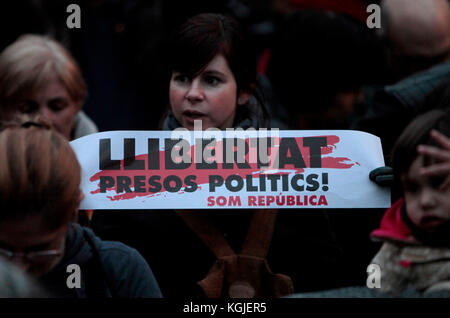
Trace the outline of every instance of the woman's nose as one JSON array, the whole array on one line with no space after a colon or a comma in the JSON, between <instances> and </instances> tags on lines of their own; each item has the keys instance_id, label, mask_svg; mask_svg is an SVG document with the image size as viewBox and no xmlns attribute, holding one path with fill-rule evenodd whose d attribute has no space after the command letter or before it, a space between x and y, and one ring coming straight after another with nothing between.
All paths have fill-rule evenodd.
<instances>
[{"instance_id":1,"label":"woman's nose","mask_svg":"<svg viewBox=\"0 0 450 318\"><path fill-rule=\"evenodd\" d=\"M198 79L194 79L191 83L191 84L188 91L187 90L186 98L191 102L195 102L202 101L204 98L204 93L202 88Z\"/></svg>"},{"instance_id":2,"label":"woman's nose","mask_svg":"<svg viewBox=\"0 0 450 318\"><path fill-rule=\"evenodd\" d=\"M39 106L38 114L42 116L47 118L48 120L52 120L53 114L53 112L46 106L41 106L40 108Z\"/></svg>"}]
</instances>

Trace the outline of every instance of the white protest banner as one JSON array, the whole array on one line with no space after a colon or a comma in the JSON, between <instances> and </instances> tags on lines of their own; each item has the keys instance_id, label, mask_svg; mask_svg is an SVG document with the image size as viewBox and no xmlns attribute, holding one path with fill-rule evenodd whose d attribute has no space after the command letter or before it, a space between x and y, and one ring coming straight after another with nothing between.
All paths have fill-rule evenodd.
<instances>
[{"instance_id":1,"label":"white protest banner","mask_svg":"<svg viewBox=\"0 0 450 318\"><path fill-rule=\"evenodd\" d=\"M385 165L379 138L363 132L347 130L296 131L250 130L242 131L123 131L104 132L86 136L70 142L82 167L82 187L85 197L81 204L80 209L190 209L223 208L385 208L390 207L390 191L375 184L369 180L369 171Z\"/></svg>"}]
</instances>

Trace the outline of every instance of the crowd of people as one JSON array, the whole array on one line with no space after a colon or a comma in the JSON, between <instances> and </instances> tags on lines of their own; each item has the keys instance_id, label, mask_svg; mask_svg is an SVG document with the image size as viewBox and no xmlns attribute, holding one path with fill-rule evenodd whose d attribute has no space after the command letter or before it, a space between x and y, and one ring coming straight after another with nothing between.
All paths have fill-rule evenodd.
<instances>
[{"instance_id":1,"label":"crowd of people","mask_svg":"<svg viewBox=\"0 0 450 318\"><path fill-rule=\"evenodd\" d=\"M309 7L306 1L225 1L215 8L206 5L184 12L189 15L166 18L161 2L83 1L83 30L62 32L44 0L39 8L49 10L39 34L19 34L0 49L0 283L0 297L73 297L80 298L129 297L176 298L329 297L426 296L450 296L450 2L446 0L382 0L381 5L381 29L368 29L360 10L344 12L321 1L321 9ZM81 169L69 141L100 131L125 129L172 130L182 127L193 131L195 120L201 120L203 129L211 128L347 129L364 130L380 137L387 164L366 176L381 187L390 187L394 204L386 211L378 209L216 210L78 211L84 195L80 189ZM381 266L381 288L367 292L366 268L370 263ZM67 288L68 266L74 264L80 267L82 280L79 288ZM364 9L369 1L350 1ZM103 26L103 38L94 38Z\"/></svg>"}]
</instances>

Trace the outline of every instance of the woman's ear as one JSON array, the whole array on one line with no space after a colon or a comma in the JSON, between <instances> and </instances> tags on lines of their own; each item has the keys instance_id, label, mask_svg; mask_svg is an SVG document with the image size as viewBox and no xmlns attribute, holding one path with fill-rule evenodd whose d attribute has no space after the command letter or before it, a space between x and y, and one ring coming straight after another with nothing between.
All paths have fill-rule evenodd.
<instances>
[{"instance_id":1,"label":"woman's ear","mask_svg":"<svg viewBox=\"0 0 450 318\"><path fill-rule=\"evenodd\" d=\"M238 96L237 101L237 105L240 106L245 105L249 100L251 96L251 94L246 90L241 90Z\"/></svg>"},{"instance_id":2,"label":"woman's ear","mask_svg":"<svg viewBox=\"0 0 450 318\"><path fill-rule=\"evenodd\" d=\"M81 202L85 197L84 193L81 191L80 191L77 203L77 207L79 206Z\"/></svg>"},{"instance_id":3,"label":"woman's ear","mask_svg":"<svg viewBox=\"0 0 450 318\"><path fill-rule=\"evenodd\" d=\"M81 191L80 190L79 194L75 208L73 212L73 216L72 220L75 220L76 223L78 219L79 210L79 206L81 202L84 198L85 196L83 192Z\"/></svg>"}]
</instances>

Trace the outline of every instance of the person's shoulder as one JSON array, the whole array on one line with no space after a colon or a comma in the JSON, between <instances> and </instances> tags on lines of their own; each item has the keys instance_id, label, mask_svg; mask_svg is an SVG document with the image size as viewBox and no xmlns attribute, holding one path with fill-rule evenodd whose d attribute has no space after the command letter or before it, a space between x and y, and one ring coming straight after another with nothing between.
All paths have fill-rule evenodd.
<instances>
[{"instance_id":1,"label":"person's shoulder","mask_svg":"<svg viewBox=\"0 0 450 318\"><path fill-rule=\"evenodd\" d=\"M129 255L129 256L134 258L139 256L139 253L133 248L121 242L117 241L109 241L98 239L97 244L99 251L101 254L109 257L112 256L122 256Z\"/></svg>"},{"instance_id":2,"label":"person's shoulder","mask_svg":"<svg viewBox=\"0 0 450 318\"><path fill-rule=\"evenodd\" d=\"M115 291L118 297L145 297L158 298L162 297L158 284L149 266L143 257L137 250L126 245L120 242L112 241L105 241L98 238L90 229L84 229L93 240L101 260L104 272L109 284Z\"/></svg>"},{"instance_id":3,"label":"person's shoulder","mask_svg":"<svg viewBox=\"0 0 450 318\"><path fill-rule=\"evenodd\" d=\"M405 78L394 84L386 86L383 91L387 94L394 96L407 106L412 107L416 107L423 102L427 94L431 92L435 88L447 81L450 74L450 62L442 63L418 73L413 74Z\"/></svg>"},{"instance_id":4,"label":"person's shoulder","mask_svg":"<svg viewBox=\"0 0 450 318\"><path fill-rule=\"evenodd\" d=\"M73 139L76 139L87 135L96 133L99 131L98 128L94 122L93 122L81 109L76 116L75 119L73 130Z\"/></svg>"},{"instance_id":5,"label":"person's shoulder","mask_svg":"<svg viewBox=\"0 0 450 318\"><path fill-rule=\"evenodd\" d=\"M119 274L119 273L128 274L128 272L143 271L145 272L149 266L145 260L137 250L126 245L120 242L112 241L104 241L99 239L96 243L99 255L107 271ZM128 277L121 277L124 279L128 279Z\"/></svg>"}]
</instances>

